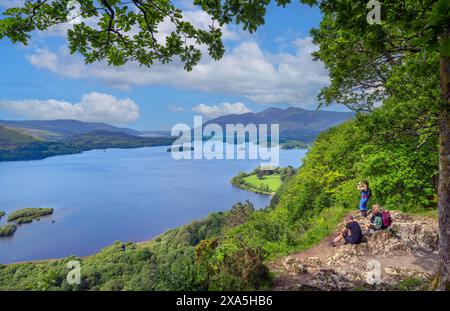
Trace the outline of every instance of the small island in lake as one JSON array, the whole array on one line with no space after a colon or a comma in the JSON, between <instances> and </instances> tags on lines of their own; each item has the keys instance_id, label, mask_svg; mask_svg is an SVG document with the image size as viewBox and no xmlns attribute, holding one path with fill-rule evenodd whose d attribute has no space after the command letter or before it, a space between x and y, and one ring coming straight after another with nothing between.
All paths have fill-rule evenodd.
<instances>
[{"instance_id":1,"label":"small island in lake","mask_svg":"<svg viewBox=\"0 0 450 311\"><path fill-rule=\"evenodd\" d=\"M0 237L4 237L8 236L13 235L17 228L18 227L14 224L7 224L5 225L0 227Z\"/></svg>"},{"instance_id":2,"label":"small island in lake","mask_svg":"<svg viewBox=\"0 0 450 311\"><path fill-rule=\"evenodd\" d=\"M299 141L292 140L288 140L288 141L280 143L281 150L282 149L288 150L297 149L309 149L310 145L307 143Z\"/></svg>"},{"instance_id":3,"label":"small island in lake","mask_svg":"<svg viewBox=\"0 0 450 311\"><path fill-rule=\"evenodd\" d=\"M33 220L38 219L43 216L49 215L53 213L53 208L24 208L16 211L9 215L8 219L8 222L15 222L16 224L31 223Z\"/></svg>"},{"instance_id":4,"label":"small island in lake","mask_svg":"<svg viewBox=\"0 0 450 311\"><path fill-rule=\"evenodd\" d=\"M262 169L260 166L249 173L241 172L236 176L232 178L231 182L234 186L242 189L264 194L274 194L279 188L284 181L292 176L296 174L296 169L291 166L287 166L289 167L283 168L278 167L271 169Z\"/></svg>"},{"instance_id":5,"label":"small island in lake","mask_svg":"<svg viewBox=\"0 0 450 311\"><path fill-rule=\"evenodd\" d=\"M36 220L40 220L40 217L49 215L53 213L53 208L23 208L16 211L9 215L7 219L9 223L5 225L0 227L0 237L5 237L13 235L17 229L17 225L34 222L32 221ZM0 219L7 214L3 211L0 211Z\"/></svg>"}]
</instances>

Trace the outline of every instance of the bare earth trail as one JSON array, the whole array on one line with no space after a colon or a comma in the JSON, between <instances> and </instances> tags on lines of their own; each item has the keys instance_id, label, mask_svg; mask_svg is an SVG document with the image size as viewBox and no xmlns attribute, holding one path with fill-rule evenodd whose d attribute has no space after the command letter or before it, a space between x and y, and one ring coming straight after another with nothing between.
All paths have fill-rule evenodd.
<instances>
[{"instance_id":1,"label":"bare earth trail","mask_svg":"<svg viewBox=\"0 0 450 311\"><path fill-rule=\"evenodd\" d=\"M333 248L330 243L343 226L343 222L337 231L323 240L316 246L305 251L279 258L269 264L270 270L275 274L273 290L354 290L359 288L379 290L389 290L396 289L401 281L412 278L426 280L432 276L437 265L438 233L437 220L429 217L419 216L413 216L394 211L391 212L393 223L390 229L376 232L371 237L366 237L366 241L358 245L341 245ZM368 219L354 218L361 224L368 223Z\"/></svg>"}]
</instances>

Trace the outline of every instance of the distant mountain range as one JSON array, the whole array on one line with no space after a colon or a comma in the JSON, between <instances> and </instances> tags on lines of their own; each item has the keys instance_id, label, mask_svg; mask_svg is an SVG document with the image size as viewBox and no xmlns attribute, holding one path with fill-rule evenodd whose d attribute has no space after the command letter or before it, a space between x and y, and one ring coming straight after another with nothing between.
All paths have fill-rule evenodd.
<instances>
[{"instance_id":1,"label":"distant mountain range","mask_svg":"<svg viewBox=\"0 0 450 311\"><path fill-rule=\"evenodd\" d=\"M225 132L225 124L235 124L239 123L244 125L251 124L280 124L280 140L297 140L305 142L312 142L320 132L354 117L354 112L348 112L318 111L313 111L291 107L286 109L274 108L269 108L261 112L255 113L233 114L222 116L204 123L204 125L212 123L219 124Z\"/></svg>"},{"instance_id":2,"label":"distant mountain range","mask_svg":"<svg viewBox=\"0 0 450 311\"><path fill-rule=\"evenodd\" d=\"M94 149L119 148L134 148L148 146L170 145L176 138L170 136L170 131L148 131L142 132L127 128L116 127L105 123L92 123L73 120L55 120L43 121L39 120L19 121L8 121L0 120L0 161L39 159L56 155L77 153ZM212 123L219 124L225 130L225 124L280 124L280 142L292 141L312 142L320 132L328 128L339 124L353 117L355 113L349 112L311 111L298 108L281 109L277 108L270 108L258 113L231 114L208 121L204 125Z\"/></svg>"},{"instance_id":3,"label":"distant mountain range","mask_svg":"<svg viewBox=\"0 0 450 311\"><path fill-rule=\"evenodd\" d=\"M116 127L105 123L97 123L85 122L74 120L37 120L15 121L10 121L0 120L0 126L5 126L11 128L18 128L22 130L28 131L30 135L39 137L51 140L65 138L76 135L90 133L88 132L98 131L119 132L137 136L140 132L132 129Z\"/></svg>"}]
</instances>

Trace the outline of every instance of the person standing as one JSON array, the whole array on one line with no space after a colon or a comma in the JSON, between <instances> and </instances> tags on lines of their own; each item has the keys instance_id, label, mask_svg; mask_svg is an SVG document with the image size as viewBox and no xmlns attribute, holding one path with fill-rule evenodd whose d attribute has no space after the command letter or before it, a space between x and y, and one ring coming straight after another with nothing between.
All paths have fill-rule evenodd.
<instances>
[{"instance_id":1,"label":"person standing","mask_svg":"<svg viewBox=\"0 0 450 311\"><path fill-rule=\"evenodd\" d=\"M362 217L367 217L367 203L371 196L371 190L369 186L369 182L367 180L361 181L363 182L358 183L357 188L360 192L360 202L359 207L361 214Z\"/></svg>"}]
</instances>

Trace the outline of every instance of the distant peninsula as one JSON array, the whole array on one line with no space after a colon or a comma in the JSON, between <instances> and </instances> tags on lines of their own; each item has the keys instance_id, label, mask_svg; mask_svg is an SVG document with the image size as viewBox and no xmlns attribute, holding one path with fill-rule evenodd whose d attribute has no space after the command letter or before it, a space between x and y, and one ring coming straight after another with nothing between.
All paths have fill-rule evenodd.
<instances>
[{"instance_id":1,"label":"distant peninsula","mask_svg":"<svg viewBox=\"0 0 450 311\"><path fill-rule=\"evenodd\" d=\"M292 176L296 174L296 169L291 166L284 168L278 167L271 169L262 169L258 167L249 173L241 172L230 180L232 185L241 189L263 194L275 194L280 187L282 183Z\"/></svg>"},{"instance_id":2,"label":"distant peninsula","mask_svg":"<svg viewBox=\"0 0 450 311\"><path fill-rule=\"evenodd\" d=\"M36 160L58 155L74 154L96 149L121 148L134 148L169 145L173 143L176 138L168 136L164 136L156 134L151 136L141 136L140 132L129 129L119 128L102 123L89 123L72 120L32 121L4 121L0 120L0 161Z\"/></svg>"}]
</instances>

